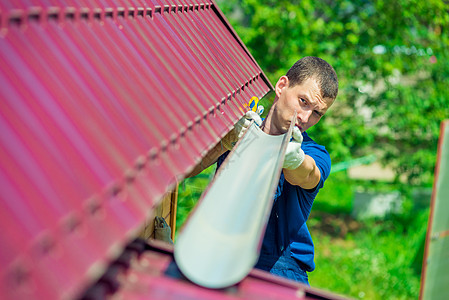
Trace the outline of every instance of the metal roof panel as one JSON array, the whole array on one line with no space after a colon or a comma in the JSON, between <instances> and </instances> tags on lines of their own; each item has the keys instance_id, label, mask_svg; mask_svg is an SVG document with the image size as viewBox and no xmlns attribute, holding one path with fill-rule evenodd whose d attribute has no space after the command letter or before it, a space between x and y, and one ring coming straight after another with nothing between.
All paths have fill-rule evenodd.
<instances>
[{"instance_id":1,"label":"metal roof panel","mask_svg":"<svg viewBox=\"0 0 449 300\"><path fill-rule=\"evenodd\" d=\"M100 275L107 265L137 232L147 216L164 194L189 172L207 151L215 145L244 113L246 104L252 96L262 97L272 88L265 76L227 24L213 2L193 1L67 1L47 0L14 1L0 0L0 94L3 100L0 105L0 164L0 203L2 228L7 228L1 237L2 249L0 253L0 291L5 298L26 297L32 294L38 297L71 297Z\"/></svg>"}]
</instances>

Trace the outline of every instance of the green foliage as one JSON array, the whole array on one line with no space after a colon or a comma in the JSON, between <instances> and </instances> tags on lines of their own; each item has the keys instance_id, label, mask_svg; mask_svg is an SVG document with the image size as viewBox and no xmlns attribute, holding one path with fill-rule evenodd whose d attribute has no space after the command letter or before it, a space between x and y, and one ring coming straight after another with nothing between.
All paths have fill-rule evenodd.
<instances>
[{"instance_id":1,"label":"green foliage","mask_svg":"<svg viewBox=\"0 0 449 300\"><path fill-rule=\"evenodd\" d=\"M335 162L373 153L380 154L383 163L393 165L398 176L405 175L411 184L431 184L440 122L449 116L449 95L446 91L449 81L449 4L441 0L422 1L396 0L391 1L343 0L336 1L288 0L225 0L218 4L273 84L300 57L311 55L321 57L334 66L339 77L340 91L337 101L322 122L310 130L314 137L325 144Z\"/></svg>"},{"instance_id":2,"label":"green foliage","mask_svg":"<svg viewBox=\"0 0 449 300\"><path fill-rule=\"evenodd\" d=\"M352 200L355 187L353 181L349 180L344 172L342 172L333 174L327 179L323 188L319 192L313 206L312 212L317 211L325 212L335 214L350 214L352 207Z\"/></svg>"}]
</instances>

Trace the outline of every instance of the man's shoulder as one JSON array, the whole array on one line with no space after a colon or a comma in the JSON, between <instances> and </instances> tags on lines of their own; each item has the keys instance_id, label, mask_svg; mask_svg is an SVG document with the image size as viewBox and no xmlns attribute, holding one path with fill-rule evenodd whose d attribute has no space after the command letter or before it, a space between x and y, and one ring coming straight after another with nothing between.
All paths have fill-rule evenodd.
<instances>
[{"instance_id":1,"label":"man's shoulder","mask_svg":"<svg viewBox=\"0 0 449 300\"><path fill-rule=\"evenodd\" d=\"M327 156L329 156L329 158L330 160L330 156L328 152L324 146L314 141L307 133L308 132L304 132L303 135L303 144L302 142L303 148L309 149L315 149Z\"/></svg>"}]
</instances>

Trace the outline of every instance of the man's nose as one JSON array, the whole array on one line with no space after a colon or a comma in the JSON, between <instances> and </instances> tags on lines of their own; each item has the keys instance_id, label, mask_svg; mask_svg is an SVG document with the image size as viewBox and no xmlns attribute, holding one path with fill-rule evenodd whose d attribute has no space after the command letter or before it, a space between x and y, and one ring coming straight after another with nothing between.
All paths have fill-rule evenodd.
<instances>
[{"instance_id":1,"label":"man's nose","mask_svg":"<svg viewBox=\"0 0 449 300\"><path fill-rule=\"evenodd\" d=\"M309 119L309 118L312 113L312 110L302 110L298 112L298 118L302 121L300 122L307 123Z\"/></svg>"}]
</instances>

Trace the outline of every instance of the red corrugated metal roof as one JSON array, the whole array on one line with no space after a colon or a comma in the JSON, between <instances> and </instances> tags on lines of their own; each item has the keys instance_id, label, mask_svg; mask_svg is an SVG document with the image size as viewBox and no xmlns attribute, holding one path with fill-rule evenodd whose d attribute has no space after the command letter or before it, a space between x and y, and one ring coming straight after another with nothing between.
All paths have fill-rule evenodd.
<instances>
[{"instance_id":1,"label":"red corrugated metal roof","mask_svg":"<svg viewBox=\"0 0 449 300\"><path fill-rule=\"evenodd\" d=\"M136 233L148 212L168 189L173 187L228 130L243 113L245 105L253 95L261 97L272 88L265 76L211 1L68 1L46 0L13 1L1 0L0 5L0 129L0 225L2 229L0 257L1 269L0 294L10 298L34 296L39 298L73 296L102 272L109 262Z\"/></svg>"}]
</instances>

